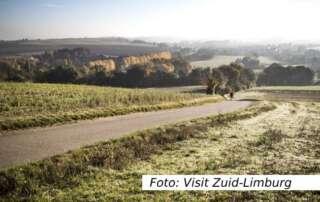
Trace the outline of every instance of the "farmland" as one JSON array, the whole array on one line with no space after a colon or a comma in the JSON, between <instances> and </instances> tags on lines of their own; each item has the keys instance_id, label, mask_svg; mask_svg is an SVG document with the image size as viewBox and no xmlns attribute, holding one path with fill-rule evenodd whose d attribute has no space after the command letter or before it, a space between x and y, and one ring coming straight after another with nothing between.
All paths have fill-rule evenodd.
<instances>
[{"instance_id":1,"label":"farmland","mask_svg":"<svg viewBox=\"0 0 320 202\"><path fill-rule=\"evenodd\" d=\"M269 86L267 87L256 87L244 92L242 92L237 95L239 99L245 98L246 99L268 100L273 101L306 101L311 102L316 101L320 101L320 86Z\"/></svg>"},{"instance_id":2,"label":"farmland","mask_svg":"<svg viewBox=\"0 0 320 202\"><path fill-rule=\"evenodd\" d=\"M242 56L225 56L221 55L223 56L214 56L212 59L208 60L200 61L196 61L191 63L193 67L218 67L222 65L226 65L229 64L239 58L242 58Z\"/></svg>"},{"instance_id":3,"label":"farmland","mask_svg":"<svg viewBox=\"0 0 320 202\"><path fill-rule=\"evenodd\" d=\"M254 201L258 200L279 201L319 201L319 195L314 192L221 192L142 192L141 187L141 176L145 174L316 174L320 172L319 163L319 135L320 107L319 103L287 102L261 102L239 112L199 119L139 132L123 138L90 146L36 163L31 164L6 171L1 175L2 184L7 188L2 191L3 199L29 200L82 201L173 201Z\"/></svg>"},{"instance_id":4,"label":"farmland","mask_svg":"<svg viewBox=\"0 0 320 202\"><path fill-rule=\"evenodd\" d=\"M0 83L0 128L3 130L15 129L38 126L43 126L72 121L125 114L132 112L158 110L218 101L222 99L218 97L208 97L202 94L169 92L170 91L152 89L148 90L102 87L78 85L46 84L18 83Z\"/></svg>"},{"instance_id":5,"label":"farmland","mask_svg":"<svg viewBox=\"0 0 320 202\"><path fill-rule=\"evenodd\" d=\"M218 67L222 65L227 65L235 61L240 58L240 59L244 57L245 56L237 56L221 55L217 55L219 56L214 56L212 59L208 60L200 61L196 61L191 63L193 67ZM269 65L278 61L272 59L268 57L260 56L258 59L262 65Z\"/></svg>"},{"instance_id":6,"label":"farmland","mask_svg":"<svg viewBox=\"0 0 320 202\"><path fill-rule=\"evenodd\" d=\"M146 43L138 43L122 38L69 38L64 39L56 39L40 40L12 41L4 42L0 43L0 56L27 55L40 54L48 50L53 50L67 48L72 49L81 47L90 49L94 53L106 55L117 56L137 55L155 52L163 51L164 49L152 44Z\"/></svg>"},{"instance_id":7,"label":"farmland","mask_svg":"<svg viewBox=\"0 0 320 202\"><path fill-rule=\"evenodd\" d=\"M316 86L267 86L256 88L251 89L251 90L270 91L302 91L311 91L315 92L316 91L320 91L320 86L318 85L319 86L314 85Z\"/></svg>"}]
</instances>

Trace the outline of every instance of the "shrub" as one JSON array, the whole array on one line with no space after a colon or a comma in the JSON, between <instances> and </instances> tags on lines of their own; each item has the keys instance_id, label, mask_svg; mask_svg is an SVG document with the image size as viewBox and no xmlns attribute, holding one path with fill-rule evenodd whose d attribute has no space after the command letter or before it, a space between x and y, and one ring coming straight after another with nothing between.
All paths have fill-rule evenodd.
<instances>
[{"instance_id":1,"label":"shrub","mask_svg":"<svg viewBox=\"0 0 320 202\"><path fill-rule=\"evenodd\" d=\"M270 129L268 130L260 136L256 144L257 146L261 146L262 145L268 148L273 148L275 144L279 143L283 140L285 136L282 132L281 130L275 129Z\"/></svg>"}]
</instances>

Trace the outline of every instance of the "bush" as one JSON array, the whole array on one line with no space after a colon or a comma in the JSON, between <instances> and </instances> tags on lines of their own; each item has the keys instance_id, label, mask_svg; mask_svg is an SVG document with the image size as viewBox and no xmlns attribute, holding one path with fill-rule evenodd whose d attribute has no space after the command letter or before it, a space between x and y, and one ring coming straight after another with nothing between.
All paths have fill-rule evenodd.
<instances>
[{"instance_id":1,"label":"bush","mask_svg":"<svg viewBox=\"0 0 320 202\"><path fill-rule=\"evenodd\" d=\"M260 136L256 144L256 146L260 146L262 145L268 148L273 148L274 145L281 142L284 138L285 136L282 132L281 130L274 129L270 129Z\"/></svg>"}]
</instances>

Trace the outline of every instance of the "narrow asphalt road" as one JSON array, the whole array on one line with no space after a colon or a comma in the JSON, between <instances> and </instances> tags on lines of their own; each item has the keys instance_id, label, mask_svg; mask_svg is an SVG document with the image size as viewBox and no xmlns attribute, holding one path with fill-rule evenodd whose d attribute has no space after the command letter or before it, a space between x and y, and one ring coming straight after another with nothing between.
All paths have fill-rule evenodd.
<instances>
[{"instance_id":1,"label":"narrow asphalt road","mask_svg":"<svg viewBox=\"0 0 320 202\"><path fill-rule=\"evenodd\" d=\"M40 160L44 158L59 154L87 145L93 144L100 141L104 141L112 138L116 138L135 131L167 124L218 114L232 112L249 106L252 102L244 101L223 101L225 102L183 108L142 113L135 113L122 116L110 117L92 120L80 121L76 123L50 127L21 130L8 132L4 135L0 136L0 167L1 169L23 164L28 162Z\"/></svg>"}]
</instances>

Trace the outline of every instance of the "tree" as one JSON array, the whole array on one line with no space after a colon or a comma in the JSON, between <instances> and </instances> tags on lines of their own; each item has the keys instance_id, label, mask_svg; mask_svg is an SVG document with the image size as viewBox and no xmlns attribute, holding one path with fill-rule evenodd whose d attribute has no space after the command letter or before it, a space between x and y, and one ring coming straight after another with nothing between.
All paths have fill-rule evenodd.
<instances>
[{"instance_id":1,"label":"tree","mask_svg":"<svg viewBox=\"0 0 320 202\"><path fill-rule=\"evenodd\" d=\"M126 78L126 83L127 87L142 87L145 77L145 71L143 66L139 65L133 65L128 71L127 69Z\"/></svg>"},{"instance_id":2,"label":"tree","mask_svg":"<svg viewBox=\"0 0 320 202\"><path fill-rule=\"evenodd\" d=\"M250 69L246 68L242 68L240 72L240 83L242 84L242 88L246 88L246 89L251 87L251 86L255 84L256 78L256 76L254 72Z\"/></svg>"},{"instance_id":3,"label":"tree","mask_svg":"<svg viewBox=\"0 0 320 202\"><path fill-rule=\"evenodd\" d=\"M59 66L43 72L38 71L36 74L38 75L35 77L35 81L38 82L58 83L73 83L76 81L78 74L76 70L71 66Z\"/></svg>"},{"instance_id":4,"label":"tree","mask_svg":"<svg viewBox=\"0 0 320 202\"><path fill-rule=\"evenodd\" d=\"M211 70L211 75L209 77L207 86L207 94L212 94L214 91L215 95L217 92L217 88L220 87L225 86L226 82L227 84L227 79L224 75L220 70L215 68Z\"/></svg>"},{"instance_id":5,"label":"tree","mask_svg":"<svg viewBox=\"0 0 320 202\"><path fill-rule=\"evenodd\" d=\"M15 67L14 65L5 62L1 62L0 60L0 80L8 81L23 82L28 80L29 79L29 75L27 73L20 69Z\"/></svg>"},{"instance_id":6,"label":"tree","mask_svg":"<svg viewBox=\"0 0 320 202\"><path fill-rule=\"evenodd\" d=\"M109 83L109 79L110 79L108 74L104 71L96 71L95 73L90 76L89 77L87 83L91 84L100 85L107 85Z\"/></svg>"},{"instance_id":7,"label":"tree","mask_svg":"<svg viewBox=\"0 0 320 202\"><path fill-rule=\"evenodd\" d=\"M263 73L259 75L257 82L257 85L308 85L313 83L314 77L314 72L310 69L306 67L302 66L295 66L283 67L282 65L278 64L273 64L266 68L263 72Z\"/></svg>"},{"instance_id":8,"label":"tree","mask_svg":"<svg viewBox=\"0 0 320 202\"><path fill-rule=\"evenodd\" d=\"M237 91L241 90L242 89L246 89L254 85L256 79L255 75L253 71L247 68L244 68L243 66L236 63L232 63L229 65L224 65L212 70L208 80L207 87L207 94L211 94L215 91L215 94L220 94L228 92Z\"/></svg>"},{"instance_id":9,"label":"tree","mask_svg":"<svg viewBox=\"0 0 320 202\"><path fill-rule=\"evenodd\" d=\"M175 86L180 85L180 81L177 75L176 74L162 71L157 71L152 73L146 78L146 82L145 82L147 86L151 86L153 87L160 86Z\"/></svg>"},{"instance_id":10,"label":"tree","mask_svg":"<svg viewBox=\"0 0 320 202\"><path fill-rule=\"evenodd\" d=\"M189 74L188 78L190 82L190 84L195 85L206 85L208 80L210 76L211 69L209 68L195 68L197 69L193 69L191 73Z\"/></svg>"},{"instance_id":11,"label":"tree","mask_svg":"<svg viewBox=\"0 0 320 202\"><path fill-rule=\"evenodd\" d=\"M178 58L174 59L173 58L172 63L173 64L175 71L175 73L182 77L184 77L188 75L192 70L192 66L186 61L182 59L176 59Z\"/></svg>"},{"instance_id":12,"label":"tree","mask_svg":"<svg viewBox=\"0 0 320 202\"><path fill-rule=\"evenodd\" d=\"M219 69L227 79L228 80L226 84L226 86L230 87L233 91L239 91L241 89L240 84L240 80L239 82L240 76L240 70L236 67L239 67L239 66L232 64L230 65L224 65L220 67L219 68ZM241 68L241 65L240 67Z\"/></svg>"},{"instance_id":13,"label":"tree","mask_svg":"<svg viewBox=\"0 0 320 202\"><path fill-rule=\"evenodd\" d=\"M247 68L252 69L256 69L260 67L260 61L258 59L251 57L246 56L246 57L241 58L243 59L238 59L237 58L236 63L242 65Z\"/></svg>"}]
</instances>

